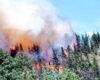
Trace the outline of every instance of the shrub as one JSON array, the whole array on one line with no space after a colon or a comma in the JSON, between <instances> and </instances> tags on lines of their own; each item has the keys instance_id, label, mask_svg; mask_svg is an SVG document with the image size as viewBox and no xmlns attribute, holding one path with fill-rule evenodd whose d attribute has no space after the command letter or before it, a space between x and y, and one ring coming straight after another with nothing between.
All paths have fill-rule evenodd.
<instances>
[{"instance_id":1,"label":"shrub","mask_svg":"<svg viewBox=\"0 0 100 80\"><path fill-rule=\"evenodd\" d=\"M79 76L69 70L64 70L64 73L59 76L58 79L59 80L83 80L79 78Z\"/></svg>"}]
</instances>

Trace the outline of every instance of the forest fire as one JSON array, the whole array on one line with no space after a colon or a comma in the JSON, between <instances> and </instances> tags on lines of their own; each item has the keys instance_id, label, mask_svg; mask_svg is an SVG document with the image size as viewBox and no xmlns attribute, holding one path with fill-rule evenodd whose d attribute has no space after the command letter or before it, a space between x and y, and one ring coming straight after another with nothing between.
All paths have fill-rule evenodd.
<instances>
[{"instance_id":1,"label":"forest fire","mask_svg":"<svg viewBox=\"0 0 100 80\"><path fill-rule=\"evenodd\" d=\"M62 64L59 60L57 56L57 54L55 54L55 50L53 50L54 52L53 51L53 56L50 62L46 62L46 60L44 60L44 56L40 56L42 55L42 49L41 51L39 45L34 45L32 44L33 45L29 48L27 43L27 46L25 48L23 47L25 44L24 45L20 43L20 44L16 46L12 46L10 49L10 52L9 52L12 57L16 57L17 53L21 51L24 53L24 51L25 53L27 49L27 55L31 54L31 58L33 56L34 57L32 61L34 62L33 66L34 65L33 67L38 70L39 70L46 67L52 69L53 70L58 69L59 70L63 68L63 65L60 64ZM69 53L65 50L64 49L61 55L62 55L62 59L64 55L65 53L65 57L69 57ZM49 55L48 57L50 57ZM53 64L50 64L51 63Z\"/></svg>"},{"instance_id":2,"label":"forest fire","mask_svg":"<svg viewBox=\"0 0 100 80\"><path fill-rule=\"evenodd\" d=\"M50 67L51 69L55 69L57 65L57 67L62 65L63 59L65 57L69 57L69 53L66 50L69 44L71 47L71 45L74 46L73 44L75 44L75 35L69 22L58 17L58 13L57 15L55 8L52 5L45 1L41 1L41 3L37 0L34 1L34 4L31 3L31 0L26 0L23 4L23 0L19 0L17 3L17 4L12 0L10 3L10 0L8 1L4 0L0 0L0 39L0 48L2 48L8 51L10 50L10 55L13 57L15 57L19 51L20 52L27 53L28 57L32 59L34 61L35 65L35 67L39 70L43 63L47 64L46 66ZM49 5L47 7L43 6L45 5ZM48 65L49 63L51 65Z\"/></svg>"}]
</instances>

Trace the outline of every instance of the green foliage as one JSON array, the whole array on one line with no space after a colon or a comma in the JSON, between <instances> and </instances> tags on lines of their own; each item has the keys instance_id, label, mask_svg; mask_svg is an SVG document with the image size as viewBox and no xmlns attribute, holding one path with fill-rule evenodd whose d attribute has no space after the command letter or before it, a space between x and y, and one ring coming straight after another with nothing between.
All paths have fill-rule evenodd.
<instances>
[{"instance_id":1,"label":"green foliage","mask_svg":"<svg viewBox=\"0 0 100 80\"><path fill-rule=\"evenodd\" d=\"M7 52L4 52L1 48L0 51L0 66L8 56Z\"/></svg>"},{"instance_id":2,"label":"green foliage","mask_svg":"<svg viewBox=\"0 0 100 80\"><path fill-rule=\"evenodd\" d=\"M28 65L31 65L29 60L25 54L20 53L16 58L12 58L11 56L8 56L7 52L2 51L2 48L0 51L0 58L1 62L0 69L0 80L34 80L33 75L32 68L33 67L29 66L30 68L25 67Z\"/></svg>"},{"instance_id":3,"label":"green foliage","mask_svg":"<svg viewBox=\"0 0 100 80\"><path fill-rule=\"evenodd\" d=\"M86 34L85 36L82 36L82 51L87 58L88 58L88 54L90 53L90 49L89 42L89 38Z\"/></svg>"},{"instance_id":4,"label":"green foliage","mask_svg":"<svg viewBox=\"0 0 100 80\"><path fill-rule=\"evenodd\" d=\"M69 70L64 70L64 73L59 76L58 79L59 80L83 80L79 78L79 76Z\"/></svg>"},{"instance_id":5,"label":"green foliage","mask_svg":"<svg viewBox=\"0 0 100 80\"><path fill-rule=\"evenodd\" d=\"M54 73L54 71L48 68L44 68L46 69L43 71L43 80L55 80Z\"/></svg>"},{"instance_id":6,"label":"green foliage","mask_svg":"<svg viewBox=\"0 0 100 80\"><path fill-rule=\"evenodd\" d=\"M90 53L97 53L97 48L99 51L100 47L100 34L96 33L98 34L92 34L94 35L90 38L86 35L82 35L82 37L81 37L78 35L76 35L76 39L77 45L75 48L75 52L74 50L72 53L70 49L67 50L70 52L70 57L65 60L64 61L64 67L66 67L66 68L71 70L72 71L76 73L85 80L99 80L100 78L100 69L98 63L98 61L97 61L95 56L92 61L90 61L91 59L90 54L92 55L94 55Z\"/></svg>"},{"instance_id":7,"label":"green foliage","mask_svg":"<svg viewBox=\"0 0 100 80\"><path fill-rule=\"evenodd\" d=\"M94 49L99 47L100 41L100 34L99 33L95 34L95 32L92 36L91 41L91 45L93 49L94 47Z\"/></svg>"},{"instance_id":8,"label":"green foliage","mask_svg":"<svg viewBox=\"0 0 100 80\"><path fill-rule=\"evenodd\" d=\"M100 34L98 33L96 34L94 33L91 38L91 51L93 51L96 55L97 53L97 49L100 48Z\"/></svg>"},{"instance_id":9,"label":"green foliage","mask_svg":"<svg viewBox=\"0 0 100 80\"><path fill-rule=\"evenodd\" d=\"M94 56L93 61L93 70L95 74L95 76L100 78L100 72L98 64L96 58Z\"/></svg>"},{"instance_id":10,"label":"green foliage","mask_svg":"<svg viewBox=\"0 0 100 80\"><path fill-rule=\"evenodd\" d=\"M75 72L82 70L86 71L91 69L91 64L89 60L83 60L82 55L82 54L78 52L74 52L70 57L66 59L65 64L64 66L68 67L70 69Z\"/></svg>"},{"instance_id":11,"label":"green foliage","mask_svg":"<svg viewBox=\"0 0 100 80\"><path fill-rule=\"evenodd\" d=\"M78 52L81 51L81 40L80 36L76 34L76 41L77 45L76 48Z\"/></svg>"},{"instance_id":12,"label":"green foliage","mask_svg":"<svg viewBox=\"0 0 100 80\"><path fill-rule=\"evenodd\" d=\"M98 70L98 66L96 58L94 56L93 61L93 67L94 71Z\"/></svg>"},{"instance_id":13,"label":"green foliage","mask_svg":"<svg viewBox=\"0 0 100 80\"><path fill-rule=\"evenodd\" d=\"M67 69L64 69L64 72L60 75L57 70L52 70L48 68L47 67L43 73L43 80L81 80L79 77L79 76Z\"/></svg>"}]
</instances>

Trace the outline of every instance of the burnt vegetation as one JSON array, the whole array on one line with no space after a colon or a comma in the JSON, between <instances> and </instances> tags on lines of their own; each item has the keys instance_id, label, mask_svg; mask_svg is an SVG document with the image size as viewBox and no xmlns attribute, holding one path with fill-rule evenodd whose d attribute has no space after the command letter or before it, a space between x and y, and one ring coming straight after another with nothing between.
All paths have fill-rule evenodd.
<instances>
[{"instance_id":1,"label":"burnt vegetation","mask_svg":"<svg viewBox=\"0 0 100 80\"><path fill-rule=\"evenodd\" d=\"M53 62L52 65L56 68L52 69L48 67L45 66L47 65L43 65L42 62L43 61L41 57L40 50L39 46L35 45L34 45L32 49L29 49L29 53L34 52L35 56L36 54L38 59L34 60L34 62L29 59L26 54L20 53L16 56L18 50L21 49L19 50L23 51L23 47L20 43L20 47L19 49L17 45L15 50L11 49L11 57L5 50L4 52L1 48L0 51L0 80L100 80L100 34L98 33L94 33L90 38L87 34L80 36L76 34L76 40L77 44L74 51L68 46L69 47L65 50L69 52L69 57L66 57L65 53L64 55L64 51L62 47L61 49L62 55L59 56L62 58L63 58L63 62L64 63L60 64L59 59L58 51L54 49L52 49L53 55ZM34 68L33 65L34 64L39 67L38 69ZM59 68L60 65L62 65L63 68ZM50 63L49 65L51 65Z\"/></svg>"}]
</instances>

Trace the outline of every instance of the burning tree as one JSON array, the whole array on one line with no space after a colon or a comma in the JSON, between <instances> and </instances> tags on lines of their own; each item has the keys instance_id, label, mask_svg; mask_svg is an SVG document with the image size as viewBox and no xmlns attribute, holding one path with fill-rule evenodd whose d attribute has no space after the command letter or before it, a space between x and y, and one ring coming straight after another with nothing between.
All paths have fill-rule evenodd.
<instances>
[{"instance_id":1,"label":"burning tree","mask_svg":"<svg viewBox=\"0 0 100 80\"><path fill-rule=\"evenodd\" d=\"M20 53L17 57L16 55L16 58L14 58L8 55L8 53L4 51L1 49L0 50L0 79L5 80L38 80L36 79L43 80L62 80L60 79L66 80L67 78L71 79L71 78L79 80L78 79L80 80L77 75L71 73L71 75L69 71L68 71L65 73L69 75L65 76L65 74L60 75L57 70L53 70L49 68L45 67L43 69L42 73L38 74L36 72L35 73L33 68L32 70L32 65L34 65L29 63L31 63L29 58L24 54ZM42 76L37 76L40 75ZM70 74L70 78L69 76Z\"/></svg>"}]
</instances>

